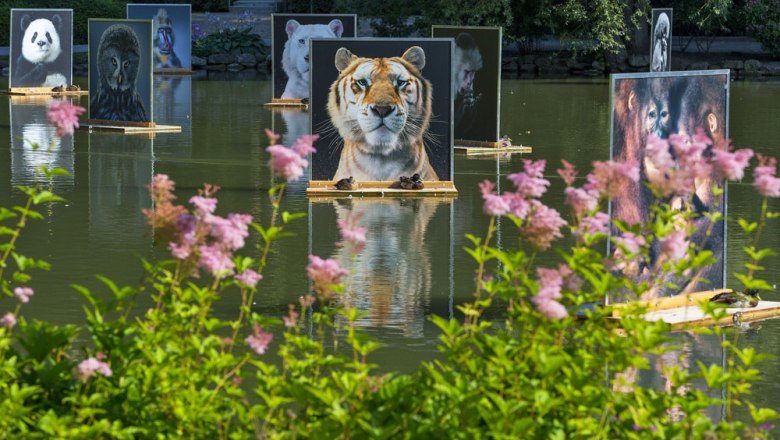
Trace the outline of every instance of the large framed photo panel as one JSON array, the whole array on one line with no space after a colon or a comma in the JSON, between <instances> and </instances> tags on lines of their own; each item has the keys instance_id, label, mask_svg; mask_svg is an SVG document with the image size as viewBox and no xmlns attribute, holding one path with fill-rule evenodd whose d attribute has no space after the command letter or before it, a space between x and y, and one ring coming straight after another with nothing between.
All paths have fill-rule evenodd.
<instances>
[{"instance_id":1,"label":"large framed photo panel","mask_svg":"<svg viewBox=\"0 0 780 440\"><path fill-rule=\"evenodd\" d=\"M127 19L152 20L153 43L153 53L154 71L159 73L191 71L191 5L187 4L127 4Z\"/></svg>"},{"instance_id":2,"label":"large framed photo panel","mask_svg":"<svg viewBox=\"0 0 780 440\"><path fill-rule=\"evenodd\" d=\"M121 20L89 19L89 94L90 100L89 119L94 121L139 122L149 123L153 121L152 79L152 22L148 20Z\"/></svg>"},{"instance_id":3,"label":"large framed photo panel","mask_svg":"<svg viewBox=\"0 0 780 440\"><path fill-rule=\"evenodd\" d=\"M50 88L72 85L72 33L73 13L72 9L11 9L9 64L10 75L9 88Z\"/></svg>"},{"instance_id":4,"label":"large framed photo panel","mask_svg":"<svg viewBox=\"0 0 780 440\"><path fill-rule=\"evenodd\" d=\"M650 72L664 72L671 71L672 30L672 8L654 8L652 11L651 34L650 39L651 43L650 58L651 61L650 66Z\"/></svg>"},{"instance_id":5,"label":"large framed photo panel","mask_svg":"<svg viewBox=\"0 0 780 440\"><path fill-rule=\"evenodd\" d=\"M640 182L624 184L610 204L612 219L624 221L629 224L646 223L650 220L650 208L658 199L647 186L649 173L656 169L654 163L645 154L648 138L651 133L665 139L675 133L692 137L700 131L711 139L714 145L706 148L711 149L722 145L728 137L729 105L729 70L622 74L611 75L611 158L616 161L636 160L640 167ZM660 200L676 209L693 209L693 217L687 221L694 232L691 237L692 245L699 250L711 250L717 262L685 276L667 274L662 277L658 252L652 252L649 260L638 268L637 281L647 281L651 286L650 297L667 296L725 287L726 225L722 220L712 224L710 215L720 212L726 218L726 193L714 191L713 186L717 184L722 187L723 181L714 171L708 178L696 177L691 201L666 197ZM670 156L679 166L681 158L675 152L676 147L670 145ZM654 249L659 243L648 243ZM705 149L703 155L712 154Z\"/></svg>"},{"instance_id":6,"label":"large framed photo panel","mask_svg":"<svg viewBox=\"0 0 780 440\"><path fill-rule=\"evenodd\" d=\"M310 40L314 38L356 38L357 15L353 14L272 14L271 20L272 38L272 68L273 98L292 99L309 99L309 73L310 69L309 50Z\"/></svg>"},{"instance_id":7,"label":"large framed photo panel","mask_svg":"<svg viewBox=\"0 0 780 440\"><path fill-rule=\"evenodd\" d=\"M498 142L500 134L500 83L502 48L502 27L472 27L440 26L432 26L432 37L437 38L454 38L453 73L453 95L454 99L453 128L455 143L461 140L488 142Z\"/></svg>"},{"instance_id":8,"label":"large framed photo panel","mask_svg":"<svg viewBox=\"0 0 780 440\"><path fill-rule=\"evenodd\" d=\"M453 181L452 138L452 87L451 83L452 39L313 39L311 45L312 80L311 89L311 115L312 133L319 134L321 138L314 144L318 151L312 155L312 180L338 180L351 177L359 181L398 181L400 177L418 174L423 181Z\"/></svg>"}]
</instances>

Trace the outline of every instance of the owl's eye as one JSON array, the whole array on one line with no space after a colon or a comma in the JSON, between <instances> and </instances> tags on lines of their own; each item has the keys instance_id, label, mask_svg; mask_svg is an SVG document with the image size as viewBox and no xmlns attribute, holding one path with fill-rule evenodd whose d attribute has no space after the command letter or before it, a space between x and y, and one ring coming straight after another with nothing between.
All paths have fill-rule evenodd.
<instances>
[{"instance_id":1,"label":"owl's eye","mask_svg":"<svg viewBox=\"0 0 780 440\"><path fill-rule=\"evenodd\" d=\"M117 60L116 58L112 58L112 64L113 66L117 66L118 62L117 64Z\"/></svg>"},{"instance_id":2,"label":"owl's eye","mask_svg":"<svg viewBox=\"0 0 780 440\"><path fill-rule=\"evenodd\" d=\"M123 66L123 68L127 69L129 66L129 61L124 61Z\"/></svg>"}]
</instances>

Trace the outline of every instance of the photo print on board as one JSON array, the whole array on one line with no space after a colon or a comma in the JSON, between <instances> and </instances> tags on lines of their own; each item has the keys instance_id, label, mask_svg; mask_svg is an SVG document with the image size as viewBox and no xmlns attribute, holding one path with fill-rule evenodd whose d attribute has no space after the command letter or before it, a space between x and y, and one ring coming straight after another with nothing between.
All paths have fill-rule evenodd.
<instances>
[{"instance_id":1,"label":"photo print on board","mask_svg":"<svg viewBox=\"0 0 780 440\"><path fill-rule=\"evenodd\" d=\"M49 88L72 85L72 33L73 11L69 9L11 9L11 31L9 64L10 73L9 88Z\"/></svg>"},{"instance_id":2,"label":"photo print on board","mask_svg":"<svg viewBox=\"0 0 780 440\"><path fill-rule=\"evenodd\" d=\"M311 114L312 132L321 136L315 144L317 151L312 158L312 180L338 180L351 177L359 181L396 181L402 176L418 174L423 181L452 181L452 102L451 69L452 39L313 39L311 45L312 79Z\"/></svg>"},{"instance_id":3,"label":"photo print on board","mask_svg":"<svg viewBox=\"0 0 780 440\"><path fill-rule=\"evenodd\" d=\"M489 142L497 142L499 138L500 110L500 84L502 41L502 29L498 27L460 27L435 25L432 29L432 37L437 38L454 38L453 71L453 91L454 101L453 124L454 139Z\"/></svg>"},{"instance_id":4,"label":"photo print on board","mask_svg":"<svg viewBox=\"0 0 780 440\"><path fill-rule=\"evenodd\" d=\"M272 60L273 98L296 99L304 99L309 98L309 73L310 69L309 54L309 47L311 38L352 38L356 36L357 16L353 14L272 14Z\"/></svg>"},{"instance_id":5,"label":"photo print on board","mask_svg":"<svg viewBox=\"0 0 780 440\"><path fill-rule=\"evenodd\" d=\"M89 19L89 94L90 98L89 119L96 120L135 122L152 122L152 23L148 20L115 20Z\"/></svg>"},{"instance_id":6,"label":"photo print on board","mask_svg":"<svg viewBox=\"0 0 780 440\"><path fill-rule=\"evenodd\" d=\"M191 5L187 4L127 4L127 19L133 19L152 20L153 26L153 57L155 70L178 69L191 69Z\"/></svg>"},{"instance_id":7,"label":"photo print on board","mask_svg":"<svg viewBox=\"0 0 780 440\"><path fill-rule=\"evenodd\" d=\"M665 9L654 8L652 11L651 34L651 57L650 72L662 72L671 71L672 30L672 8L663 8Z\"/></svg>"},{"instance_id":8,"label":"photo print on board","mask_svg":"<svg viewBox=\"0 0 780 440\"><path fill-rule=\"evenodd\" d=\"M728 135L729 70L712 70L706 71L624 74L612 75L611 82L612 111L611 158L616 161L637 160L640 168L640 182L624 184L611 204L612 218L630 224L647 223L650 217L649 207L658 200L646 185L649 173L656 169L645 153L648 138L651 133L665 140L675 133L693 137L699 129L712 140L715 146L722 146ZM683 277L667 273L660 277L659 242L649 243L652 257L644 263L632 263L622 269L624 275L634 277L636 282L648 282L652 287L646 295L649 298L675 295L723 287L725 282L725 222L712 223L706 215L718 212L725 216L726 207L723 193L717 194L713 191L713 184L724 184L714 173L707 178L696 178L691 204L679 198L661 201L679 209L690 209L695 213L690 225L697 231L691 238L691 243L699 249L712 251L717 262ZM670 153L678 164L681 159L674 154L674 149L670 145ZM712 154L710 145L702 154ZM677 289L668 287L669 283L677 284ZM711 230L709 238L703 232ZM697 277L710 282L698 281Z\"/></svg>"}]
</instances>

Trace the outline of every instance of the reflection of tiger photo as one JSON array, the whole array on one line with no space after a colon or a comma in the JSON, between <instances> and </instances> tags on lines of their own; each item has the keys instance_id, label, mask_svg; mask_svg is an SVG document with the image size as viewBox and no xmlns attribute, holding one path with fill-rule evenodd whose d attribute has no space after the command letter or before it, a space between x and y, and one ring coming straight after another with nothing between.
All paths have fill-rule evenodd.
<instances>
[{"instance_id":1,"label":"reflection of tiger photo","mask_svg":"<svg viewBox=\"0 0 780 440\"><path fill-rule=\"evenodd\" d=\"M340 38L344 30L343 23L338 19L333 19L327 25L321 24L303 25L291 18L286 24L285 28L288 38L285 43L282 58L282 68L289 79L281 98L290 99L303 99L309 97L309 44L311 38Z\"/></svg>"},{"instance_id":2,"label":"reflection of tiger photo","mask_svg":"<svg viewBox=\"0 0 780 440\"><path fill-rule=\"evenodd\" d=\"M335 55L335 64L340 73L330 88L328 103L328 114L333 125L338 131L344 142L339 164L333 181L352 176L358 180L395 180L402 176L418 174L423 181L440 180L430 163L423 140L428 131L432 110L432 87L430 82L420 74L425 65L425 54L422 48L413 45L401 57L381 58L363 58L355 56L345 48L340 48Z\"/></svg>"},{"instance_id":3,"label":"reflection of tiger photo","mask_svg":"<svg viewBox=\"0 0 780 440\"><path fill-rule=\"evenodd\" d=\"M153 18L154 34L154 63L155 68L182 68L182 63L174 51L175 35L172 21L165 9L160 8L157 13Z\"/></svg>"}]
</instances>

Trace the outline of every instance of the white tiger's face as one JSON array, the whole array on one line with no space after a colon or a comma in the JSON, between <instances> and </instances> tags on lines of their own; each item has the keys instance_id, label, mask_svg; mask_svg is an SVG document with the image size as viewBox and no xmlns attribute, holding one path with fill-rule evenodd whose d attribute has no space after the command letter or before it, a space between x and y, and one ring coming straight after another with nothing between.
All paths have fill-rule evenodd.
<instances>
[{"instance_id":1,"label":"white tiger's face","mask_svg":"<svg viewBox=\"0 0 780 440\"><path fill-rule=\"evenodd\" d=\"M331 89L328 110L334 125L345 140L355 141L365 154L387 156L421 139L427 128L430 116L431 86L410 63L402 58L377 58L371 59L355 57L349 65L343 70Z\"/></svg>"},{"instance_id":2,"label":"white tiger's face","mask_svg":"<svg viewBox=\"0 0 780 440\"><path fill-rule=\"evenodd\" d=\"M283 59L283 67L289 78L298 78L308 79L309 65L309 46L311 38L339 38L343 33L344 27L342 22L338 19L334 19L328 24L301 25L296 20L290 19L286 25L286 31L288 39L284 46Z\"/></svg>"}]
</instances>

